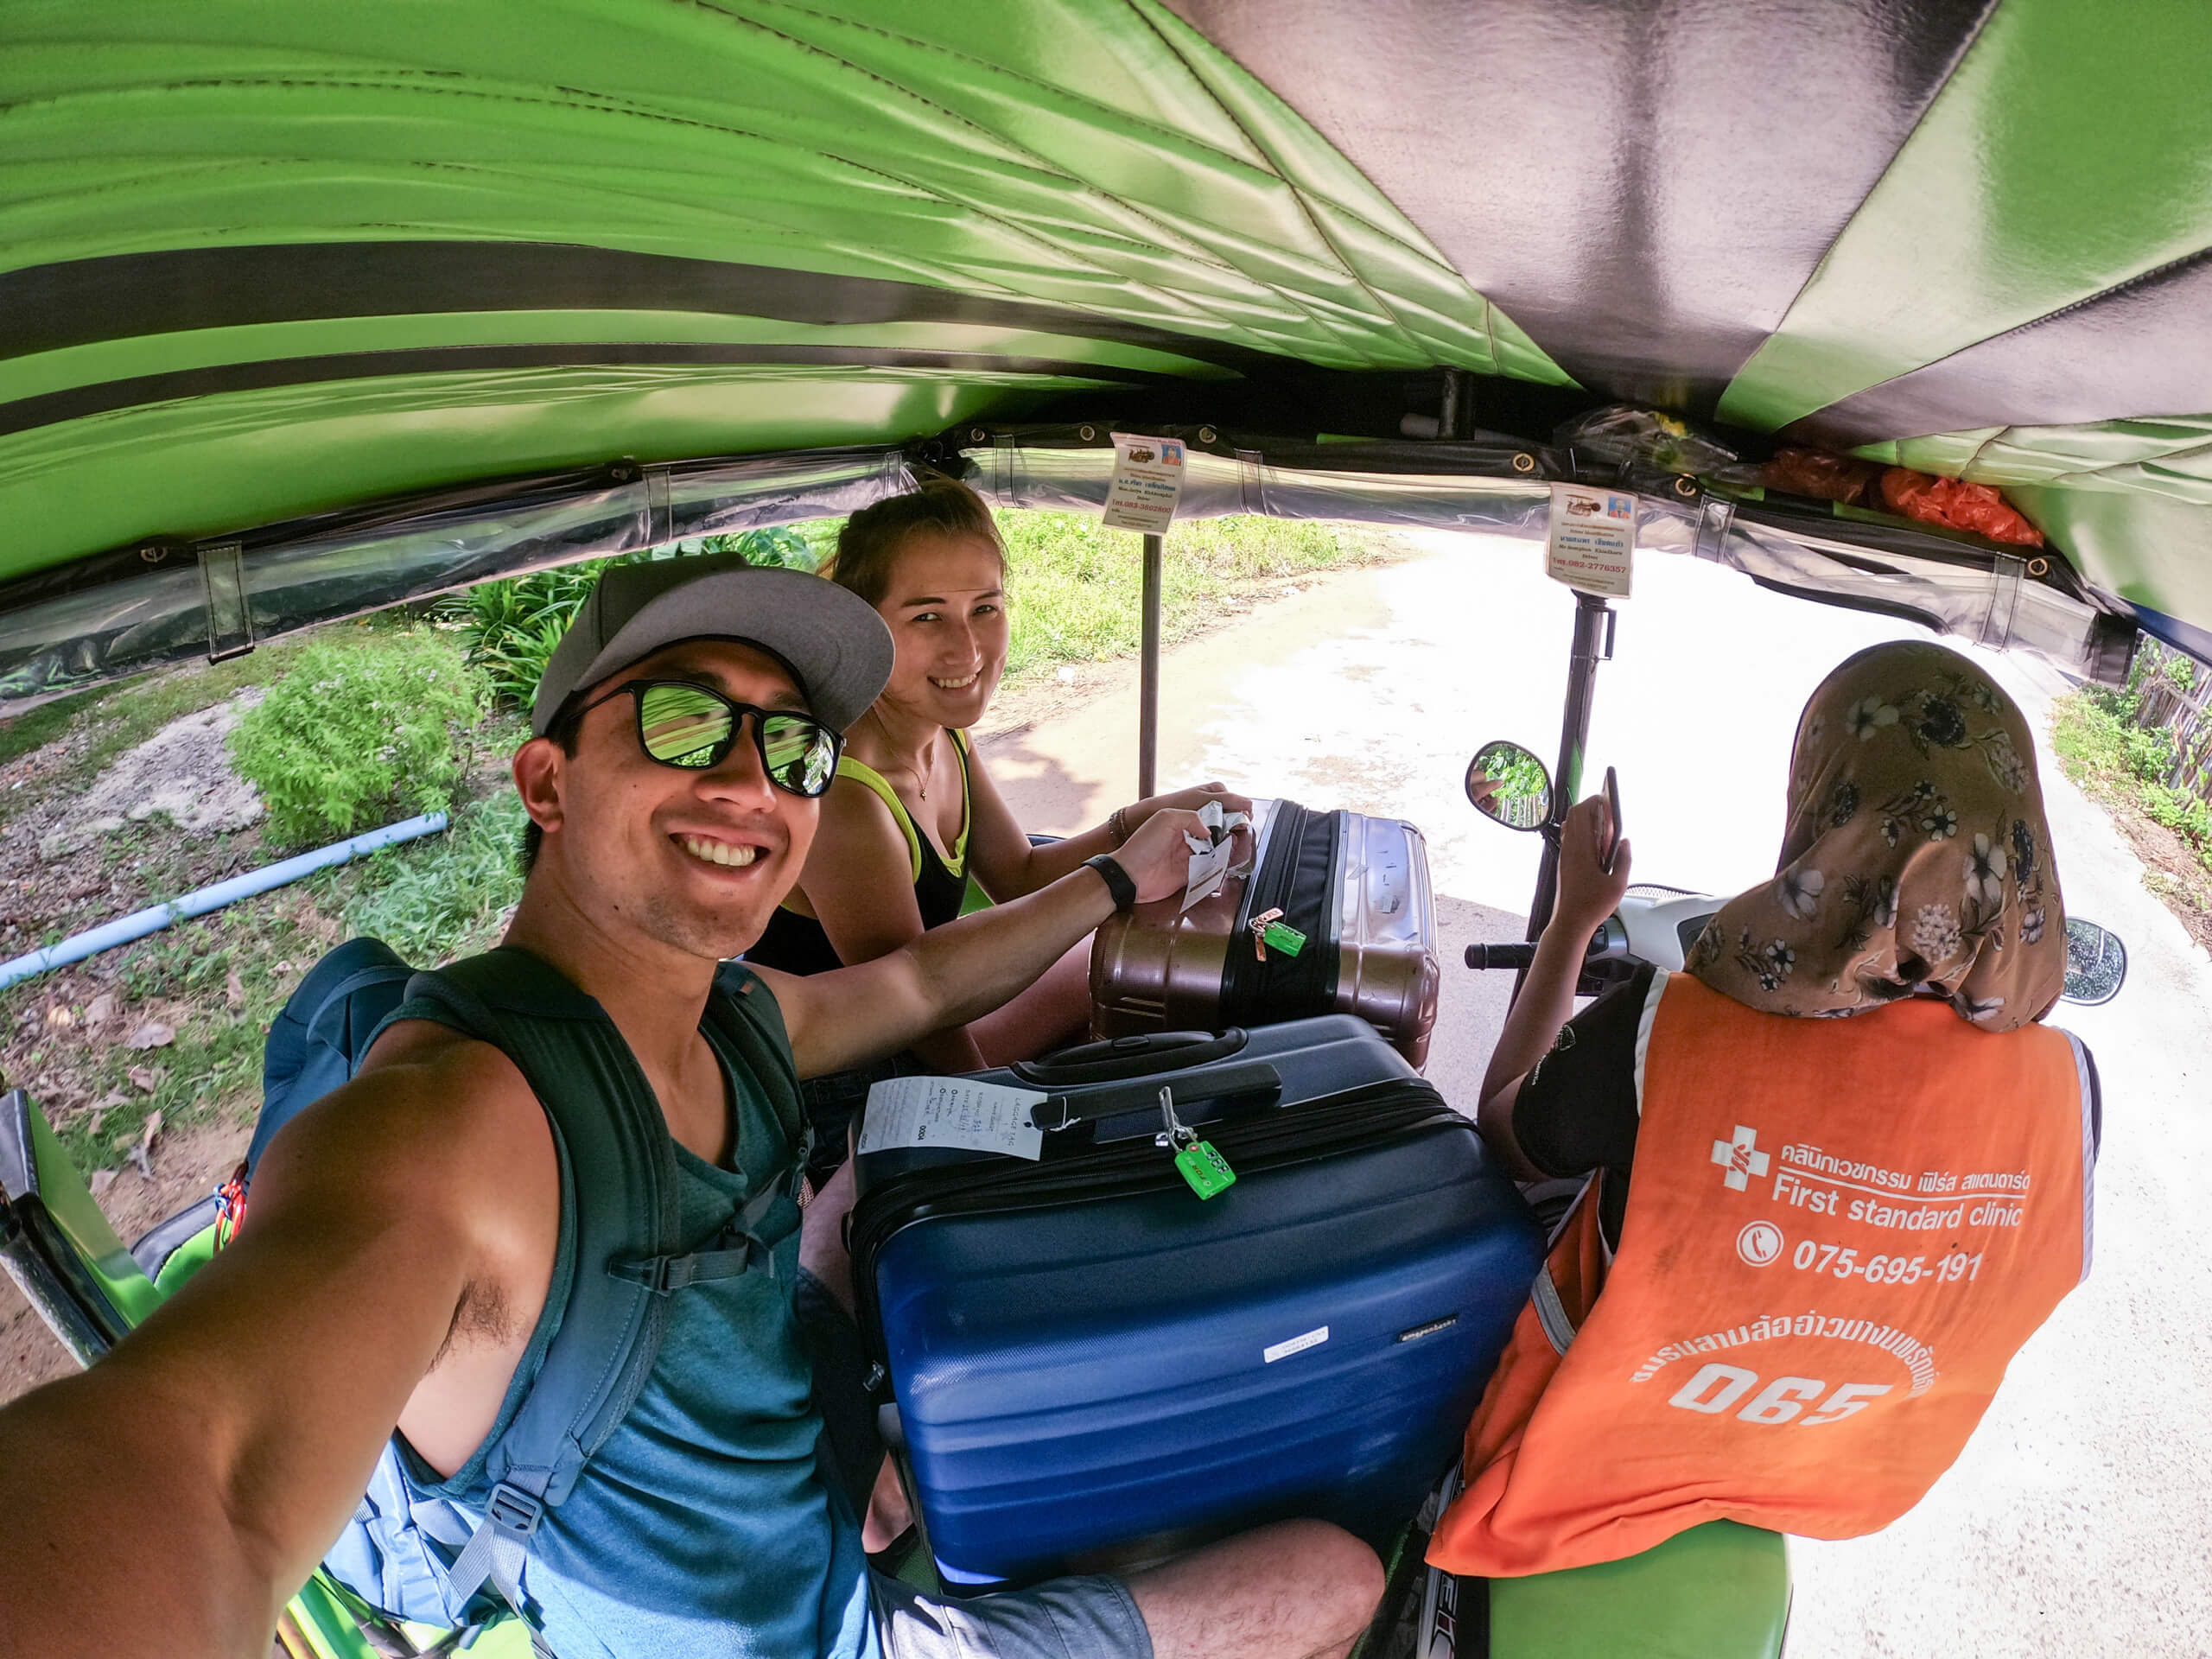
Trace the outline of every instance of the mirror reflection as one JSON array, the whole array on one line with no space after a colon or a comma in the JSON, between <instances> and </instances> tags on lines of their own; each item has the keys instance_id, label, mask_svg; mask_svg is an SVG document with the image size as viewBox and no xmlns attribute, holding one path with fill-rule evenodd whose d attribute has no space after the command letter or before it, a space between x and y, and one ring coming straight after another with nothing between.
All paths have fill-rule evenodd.
<instances>
[{"instance_id":1,"label":"mirror reflection","mask_svg":"<svg viewBox=\"0 0 2212 1659\"><path fill-rule=\"evenodd\" d=\"M1548 821L1552 809L1552 785L1543 762L1521 745L1500 741L1482 745L1470 763L1465 779L1468 798L1478 810L1504 826L1519 830L1537 830Z\"/></svg>"},{"instance_id":2,"label":"mirror reflection","mask_svg":"<svg viewBox=\"0 0 2212 1659\"><path fill-rule=\"evenodd\" d=\"M2099 925L2076 918L2067 918L2068 957L2063 1000L2092 1006L2107 1002L2118 995L2126 971L2126 950L2119 936Z\"/></svg>"}]
</instances>

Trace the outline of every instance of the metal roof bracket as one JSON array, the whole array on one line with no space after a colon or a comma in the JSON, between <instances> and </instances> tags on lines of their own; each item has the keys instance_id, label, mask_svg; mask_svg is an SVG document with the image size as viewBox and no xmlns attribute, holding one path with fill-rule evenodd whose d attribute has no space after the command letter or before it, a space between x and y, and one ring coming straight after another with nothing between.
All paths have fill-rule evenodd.
<instances>
[{"instance_id":1,"label":"metal roof bracket","mask_svg":"<svg viewBox=\"0 0 2212 1659\"><path fill-rule=\"evenodd\" d=\"M1981 646L2001 650L2006 648L2012 638L2014 615L2026 570L2026 561L2019 556L2001 552L1992 556L1992 585L1990 602L1977 641Z\"/></svg>"},{"instance_id":2,"label":"metal roof bracket","mask_svg":"<svg viewBox=\"0 0 2212 1659\"><path fill-rule=\"evenodd\" d=\"M1708 491L1700 499L1693 548L1694 557L1717 563L1723 562L1723 551L1734 522L1735 503L1732 499Z\"/></svg>"},{"instance_id":3,"label":"metal roof bracket","mask_svg":"<svg viewBox=\"0 0 2212 1659\"><path fill-rule=\"evenodd\" d=\"M198 544L197 551L205 597L207 653L208 662L217 662L249 653L256 647L243 565L242 543L236 540Z\"/></svg>"}]
</instances>

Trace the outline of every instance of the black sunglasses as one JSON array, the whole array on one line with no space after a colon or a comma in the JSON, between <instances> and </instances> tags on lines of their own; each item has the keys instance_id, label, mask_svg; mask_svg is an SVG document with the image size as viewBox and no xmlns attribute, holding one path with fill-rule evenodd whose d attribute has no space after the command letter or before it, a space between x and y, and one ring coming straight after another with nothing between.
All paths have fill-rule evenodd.
<instances>
[{"instance_id":1,"label":"black sunglasses","mask_svg":"<svg viewBox=\"0 0 2212 1659\"><path fill-rule=\"evenodd\" d=\"M648 758L662 765L691 771L718 766L734 749L747 715L752 716L752 735L767 779L779 788L802 798L820 798L832 783L842 747L842 736L808 715L738 702L706 686L690 681L632 681L578 709L577 719L624 693L633 696L639 742Z\"/></svg>"}]
</instances>

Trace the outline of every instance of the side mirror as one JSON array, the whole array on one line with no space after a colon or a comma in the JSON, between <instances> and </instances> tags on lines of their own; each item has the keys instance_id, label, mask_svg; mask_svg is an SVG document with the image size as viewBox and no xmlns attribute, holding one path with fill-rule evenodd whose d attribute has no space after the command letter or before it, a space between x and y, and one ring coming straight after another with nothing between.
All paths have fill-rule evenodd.
<instances>
[{"instance_id":1,"label":"side mirror","mask_svg":"<svg viewBox=\"0 0 2212 1659\"><path fill-rule=\"evenodd\" d=\"M2067 920L2068 960L2061 1000L2094 1007L2109 1001L2118 995L2126 976L2127 959L2126 947L2118 935L2095 923L2069 917Z\"/></svg>"},{"instance_id":2,"label":"side mirror","mask_svg":"<svg viewBox=\"0 0 2212 1659\"><path fill-rule=\"evenodd\" d=\"M1553 804L1552 784L1547 768L1535 754L1517 744L1499 741L1483 744L1469 764L1464 785L1470 802L1479 812L1510 829L1526 831L1541 830L1550 819Z\"/></svg>"}]
</instances>

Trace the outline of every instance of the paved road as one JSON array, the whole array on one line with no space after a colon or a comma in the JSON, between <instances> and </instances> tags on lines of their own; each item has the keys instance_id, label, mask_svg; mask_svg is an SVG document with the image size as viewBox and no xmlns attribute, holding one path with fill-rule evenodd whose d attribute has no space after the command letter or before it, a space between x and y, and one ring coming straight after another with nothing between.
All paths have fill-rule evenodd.
<instances>
[{"instance_id":1,"label":"paved road","mask_svg":"<svg viewBox=\"0 0 2212 1659\"><path fill-rule=\"evenodd\" d=\"M2024 1351L1968 1451L1916 1511L1878 1536L1844 1543L1792 1542L1797 1592L1791 1659L1878 1656L2195 1656L2212 1653L2212 1267L2190 1244L2212 1188L2212 965L2141 883L2141 869L2101 814L2065 783L2045 746L2042 773L2069 908L2121 931L2133 954L2128 987L2113 1004L2064 1016L2098 1055L2107 1104L2094 1273ZM1503 983L1456 966L1468 939L1518 938L1535 869L1534 842L1476 819L1458 792L1465 761L1483 740L1506 735L1554 753L1573 601L1521 546L1440 533L1430 556L1404 565L1338 575L1170 656L1160 760L1162 787L1214 776L1322 805L1408 817L1427 830L1448 967L1432 1076L1453 1102L1469 1107L1503 1007ZM1716 892L1736 892L1772 872L1789 740L1804 697L1830 666L1861 645L1912 632L1891 621L1781 598L1715 567L1655 556L1641 565L1599 694L1589 776L1617 766L1637 870L1643 878ZM1134 791L1135 695L1125 690L985 749L1028 827L1063 831L1096 822ZM2039 724L2059 677L2021 658L1984 658Z\"/></svg>"}]
</instances>

